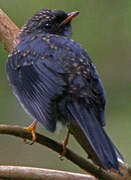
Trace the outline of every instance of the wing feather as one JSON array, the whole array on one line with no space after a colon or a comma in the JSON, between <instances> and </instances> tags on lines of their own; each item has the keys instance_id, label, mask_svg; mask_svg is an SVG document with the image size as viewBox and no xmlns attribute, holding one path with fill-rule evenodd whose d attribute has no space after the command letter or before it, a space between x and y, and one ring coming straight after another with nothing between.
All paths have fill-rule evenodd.
<instances>
[{"instance_id":1,"label":"wing feather","mask_svg":"<svg viewBox=\"0 0 131 180\"><path fill-rule=\"evenodd\" d=\"M22 66L17 70L13 69L15 68L11 68L8 66L16 66L17 62L13 64L10 60L10 63L7 64L7 72L9 76L10 84L11 84L16 96L29 114L44 125L47 129L51 131L55 131L56 125L56 118L53 118L55 114L53 112L52 101L54 101L56 97L57 97L62 94L64 89L65 83L58 73L55 69L52 63L52 67L50 62L50 67L46 67L47 62L44 65L44 61L38 60L37 61L37 62L29 66ZM60 66L59 67L61 73L63 72Z\"/></svg>"}]
</instances>

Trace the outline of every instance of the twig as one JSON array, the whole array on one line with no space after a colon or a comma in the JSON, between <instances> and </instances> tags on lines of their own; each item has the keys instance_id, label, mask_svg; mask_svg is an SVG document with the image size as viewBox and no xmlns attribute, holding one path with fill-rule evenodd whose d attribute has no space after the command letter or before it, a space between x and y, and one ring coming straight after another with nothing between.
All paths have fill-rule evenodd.
<instances>
[{"instance_id":1,"label":"twig","mask_svg":"<svg viewBox=\"0 0 131 180\"><path fill-rule=\"evenodd\" d=\"M0 178L5 179L11 180L9 179L18 180L95 180L97 179L91 176L92 175L87 175L76 173L66 172L62 171L54 170L39 168L30 167L12 166L6 166L0 165Z\"/></svg>"}]
</instances>

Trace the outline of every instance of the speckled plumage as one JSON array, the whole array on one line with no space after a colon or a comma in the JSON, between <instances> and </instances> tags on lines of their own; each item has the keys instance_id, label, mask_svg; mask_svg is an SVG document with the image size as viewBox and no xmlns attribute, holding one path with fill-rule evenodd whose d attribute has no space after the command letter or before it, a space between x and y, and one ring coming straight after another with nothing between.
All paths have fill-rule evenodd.
<instances>
[{"instance_id":1,"label":"speckled plumage","mask_svg":"<svg viewBox=\"0 0 131 180\"><path fill-rule=\"evenodd\" d=\"M20 42L14 50L10 54L7 62L6 69L10 83L14 93L17 97L24 108L31 116L44 125L49 130L53 132L56 130L56 124L59 120L61 122L69 127L71 122L75 122L81 129L97 155L101 165L106 169L114 168L118 170L118 152L110 140L105 133L103 127L105 124L104 110L105 112L105 96L103 87L93 64L86 51L80 45L70 38L71 32L70 22L61 26L60 23L69 15L62 11L50 10L45 9L38 13L29 20L22 29L19 36ZM45 28L45 23L48 28ZM51 27L49 29L49 22Z\"/></svg>"}]
</instances>

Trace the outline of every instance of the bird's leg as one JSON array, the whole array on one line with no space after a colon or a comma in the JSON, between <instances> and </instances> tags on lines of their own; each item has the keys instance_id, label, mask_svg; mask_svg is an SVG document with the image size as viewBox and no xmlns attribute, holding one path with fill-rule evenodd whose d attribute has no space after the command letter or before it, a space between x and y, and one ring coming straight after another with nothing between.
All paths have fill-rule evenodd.
<instances>
[{"instance_id":1,"label":"bird's leg","mask_svg":"<svg viewBox=\"0 0 131 180\"><path fill-rule=\"evenodd\" d=\"M59 157L62 161L62 158L66 153L67 150L66 149L67 144L68 144L70 133L70 131L68 130L65 140L62 142L63 150Z\"/></svg>"},{"instance_id":2,"label":"bird's leg","mask_svg":"<svg viewBox=\"0 0 131 180\"><path fill-rule=\"evenodd\" d=\"M23 128L32 133L32 142L31 143L27 143L26 140L27 139L24 139L24 143L25 141L26 143L31 145L34 144L35 140L36 142L36 128L37 122L35 119L32 124L27 127L25 127Z\"/></svg>"}]
</instances>

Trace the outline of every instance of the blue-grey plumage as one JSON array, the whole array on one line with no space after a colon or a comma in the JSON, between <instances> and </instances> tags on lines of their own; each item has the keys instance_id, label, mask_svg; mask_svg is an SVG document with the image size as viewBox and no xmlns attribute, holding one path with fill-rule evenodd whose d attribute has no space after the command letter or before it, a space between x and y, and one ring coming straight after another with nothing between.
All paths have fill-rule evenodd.
<instances>
[{"instance_id":1,"label":"blue-grey plumage","mask_svg":"<svg viewBox=\"0 0 131 180\"><path fill-rule=\"evenodd\" d=\"M55 131L57 122L60 122L68 127L69 127L72 122L78 125L85 136L96 156L96 159L100 162L98 164L106 169L110 169L113 168L117 170L119 169L119 165L118 158L122 159L122 157L109 138L106 134L103 128L105 124L105 95L103 87L92 61L85 50L77 43L70 38L71 32L71 20L78 12L73 13L69 15L62 11L44 9L39 13L33 16L24 26L19 36L20 42L13 51L9 55L6 67L6 72L7 72L10 84L14 93L25 110L34 118L38 121L43 124L44 127L53 132Z\"/></svg>"}]
</instances>

